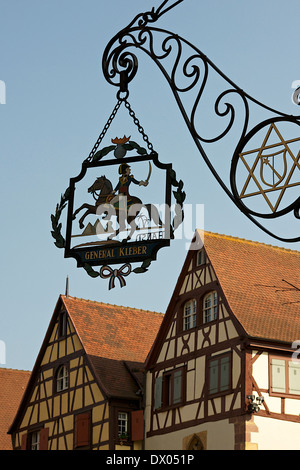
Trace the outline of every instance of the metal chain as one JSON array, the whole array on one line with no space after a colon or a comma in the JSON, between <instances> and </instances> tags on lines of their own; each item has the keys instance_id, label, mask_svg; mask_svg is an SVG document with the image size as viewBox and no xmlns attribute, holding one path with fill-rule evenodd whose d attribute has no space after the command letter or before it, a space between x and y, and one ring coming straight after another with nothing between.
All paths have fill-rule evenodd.
<instances>
[{"instance_id":1,"label":"metal chain","mask_svg":"<svg viewBox=\"0 0 300 470\"><path fill-rule=\"evenodd\" d=\"M135 124L138 128L138 130L142 136L144 141L147 143L148 150L152 153L153 151L153 146L140 123L129 103L126 99L128 95L124 98L120 98L118 94L118 101L106 123L104 127L92 149L89 155L85 161L89 162L93 161L93 158L97 150L105 135L117 113L122 103L124 102L127 109Z\"/></svg>"},{"instance_id":2,"label":"metal chain","mask_svg":"<svg viewBox=\"0 0 300 470\"><path fill-rule=\"evenodd\" d=\"M147 144L148 149L152 154L153 150L153 146L151 142L149 141L149 137L146 135L144 130L135 114L135 113L132 109L130 103L129 103L126 98L124 101L125 102L125 106L128 110L129 114L132 118L134 122L134 123L138 128L138 130L141 134L143 138L143 139Z\"/></svg>"},{"instance_id":3,"label":"metal chain","mask_svg":"<svg viewBox=\"0 0 300 470\"><path fill-rule=\"evenodd\" d=\"M119 99L112 112L105 125L96 142L94 146L89 155L85 161L89 162L93 160L94 155L96 151L103 139L112 122L120 107L123 101L124 100Z\"/></svg>"}]
</instances>

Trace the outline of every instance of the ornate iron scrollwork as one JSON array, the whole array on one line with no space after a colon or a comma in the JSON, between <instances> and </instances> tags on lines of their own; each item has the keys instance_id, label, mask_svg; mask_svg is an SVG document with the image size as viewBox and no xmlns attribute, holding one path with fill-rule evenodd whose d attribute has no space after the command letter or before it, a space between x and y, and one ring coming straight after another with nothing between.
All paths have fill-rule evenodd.
<instances>
[{"instance_id":1,"label":"ornate iron scrollwork","mask_svg":"<svg viewBox=\"0 0 300 470\"><path fill-rule=\"evenodd\" d=\"M300 242L300 237L285 238L273 233L261 224L256 218L274 219L291 212L298 220L300 216L300 199L297 195L297 188L300 183L300 165L299 134L300 116L291 116L263 104L245 92L223 73L210 59L191 43L176 34L153 26L160 16L183 1L179 0L168 6L166 0L157 9L137 15L131 23L112 38L107 45L103 54L102 65L104 76L109 83L119 88L118 95L128 97L128 84L135 78L138 68L137 52L141 51L146 54L156 63L169 85L191 135L206 164L222 188L236 206L255 224L266 233L279 240L286 242ZM217 91L213 108L214 116L222 125L212 137L205 136L197 121L211 73L221 81L221 90ZM233 154L228 185L221 177L208 156L204 146L208 144L216 143L231 135L237 143ZM250 124L250 110L255 106L268 115L260 123ZM184 100L188 93L193 94L192 104L186 104ZM291 132L291 136L286 136L285 131L287 124ZM292 200L288 200L287 195L291 193L293 189ZM237 126L240 134L236 135ZM276 200L271 202L271 195Z\"/></svg>"}]
</instances>

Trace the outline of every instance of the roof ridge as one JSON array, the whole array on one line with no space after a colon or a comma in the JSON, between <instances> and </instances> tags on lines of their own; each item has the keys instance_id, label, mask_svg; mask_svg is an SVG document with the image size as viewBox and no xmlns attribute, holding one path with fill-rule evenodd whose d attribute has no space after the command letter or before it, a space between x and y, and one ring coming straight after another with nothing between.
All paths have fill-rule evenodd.
<instances>
[{"instance_id":1,"label":"roof ridge","mask_svg":"<svg viewBox=\"0 0 300 470\"><path fill-rule=\"evenodd\" d=\"M33 371L29 370L21 369L8 368L4 367L0 367L0 371L3 370L7 371L20 372L27 372L31 373Z\"/></svg>"},{"instance_id":2,"label":"roof ridge","mask_svg":"<svg viewBox=\"0 0 300 470\"><path fill-rule=\"evenodd\" d=\"M294 249L290 249L285 247L281 247L276 245L268 244L264 242L257 241L239 237L231 235L215 233L214 232L206 231L201 230L197 229L198 232L200 232L204 233L204 240L206 234L219 238L230 239L239 242L263 246L277 250L280 250L288 253L300 255L300 251Z\"/></svg>"},{"instance_id":3,"label":"roof ridge","mask_svg":"<svg viewBox=\"0 0 300 470\"><path fill-rule=\"evenodd\" d=\"M93 300L81 298L74 296L68 295L68 296L61 294L61 298L62 297L65 299L70 298L81 301L93 303L100 305L102 305L114 307L118 307L128 309L135 310L152 313L160 315L164 315L164 313L163 312L159 312L147 309L147 310L141 308L135 307L126 306L104 302Z\"/></svg>"}]
</instances>

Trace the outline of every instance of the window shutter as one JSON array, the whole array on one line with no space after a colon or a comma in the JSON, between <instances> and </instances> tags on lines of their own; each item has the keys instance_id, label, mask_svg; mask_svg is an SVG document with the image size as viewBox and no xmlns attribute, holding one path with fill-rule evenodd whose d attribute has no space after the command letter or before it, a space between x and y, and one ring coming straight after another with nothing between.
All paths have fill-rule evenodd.
<instances>
[{"instance_id":1,"label":"window shutter","mask_svg":"<svg viewBox=\"0 0 300 470\"><path fill-rule=\"evenodd\" d=\"M90 442L90 413L83 413L75 416L75 447L77 447L88 446Z\"/></svg>"},{"instance_id":2,"label":"window shutter","mask_svg":"<svg viewBox=\"0 0 300 470\"><path fill-rule=\"evenodd\" d=\"M21 446L21 450L27 450L27 440L28 434L26 433L22 435Z\"/></svg>"},{"instance_id":3,"label":"window shutter","mask_svg":"<svg viewBox=\"0 0 300 470\"><path fill-rule=\"evenodd\" d=\"M48 450L48 444L49 428L42 428L40 432L40 445L39 449L42 450Z\"/></svg>"},{"instance_id":4,"label":"window shutter","mask_svg":"<svg viewBox=\"0 0 300 470\"><path fill-rule=\"evenodd\" d=\"M291 362L290 360L289 365L289 393L299 395L300 393L300 363L298 362Z\"/></svg>"},{"instance_id":5,"label":"window shutter","mask_svg":"<svg viewBox=\"0 0 300 470\"><path fill-rule=\"evenodd\" d=\"M211 394L219 392L218 391L218 360L212 360L211 362L210 360L209 371L209 391Z\"/></svg>"},{"instance_id":6,"label":"window shutter","mask_svg":"<svg viewBox=\"0 0 300 470\"><path fill-rule=\"evenodd\" d=\"M155 382L155 390L154 405L154 409L158 409L161 408L162 404L162 382L163 378L161 375L159 378L158 376Z\"/></svg>"},{"instance_id":7,"label":"window shutter","mask_svg":"<svg viewBox=\"0 0 300 470\"><path fill-rule=\"evenodd\" d=\"M221 362L220 367L221 365L220 384L220 391L228 390L229 388L230 367L230 359L228 355L227 357L221 358Z\"/></svg>"},{"instance_id":8,"label":"window shutter","mask_svg":"<svg viewBox=\"0 0 300 470\"><path fill-rule=\"evenodd\" d=\"M285 393L286 389L285 378L285 361L283 360L276 359L272 359L272 391L275 392L281 393Z\"/></svg>"},{"instance_id":9,"label":"window shutter","mask_svg":"<svg viewBox=\"0 0 300 470\"><path fill-rule=\"evenodd\" d=\"M174 379L173 386L173 404L180 403L182 400L182 370L179 370L174 372L173 381Z\"/></svg>"},{"instance_id":10,"label":"window shutter","mask_svg":"<svg viewBox=\"0 0 300 470\"><path fill-rule=\"evenodd\" d=\"M143 410L135 410L137 411L132 411L131 416L131 437L132 441L136 441L143 440L144 434L144 427Z\"/></svg>"}]
</instances>

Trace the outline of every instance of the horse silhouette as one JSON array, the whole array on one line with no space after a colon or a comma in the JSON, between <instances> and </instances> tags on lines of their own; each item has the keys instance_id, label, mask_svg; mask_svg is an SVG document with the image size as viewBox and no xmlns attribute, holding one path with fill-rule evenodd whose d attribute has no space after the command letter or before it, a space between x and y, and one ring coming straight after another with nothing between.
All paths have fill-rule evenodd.
<instances>
[{"instance_id":1,"label":"horse silhouette","mask_svg":"<svg viewBox=\"0 0 300 470\"><path fill-rule=\"evenodd\" d=\"M130 226L130 232L126 240L130 240L137 227L135 220L144 207L147 211L149 216L149 220L154 222L158 226L164 227L164 225L160 218L158 210L154 204L143 204L141 200L134 196L115 195L112 184L104 175L96 179L92 186L88 187L88 193L91 193L95 201L94 205L86 203L82 204L73 214L73 219L75 219L78 213L84 209L86 210L79 220L79 225L82 230L84 227L84 219L89 215L104 215L103 220L110 220L111 216L116 216L118 224L118 228L107 239L112 239L122 231L126 230L126 225L125 220Z\"/></svg>"}]
</instances>

